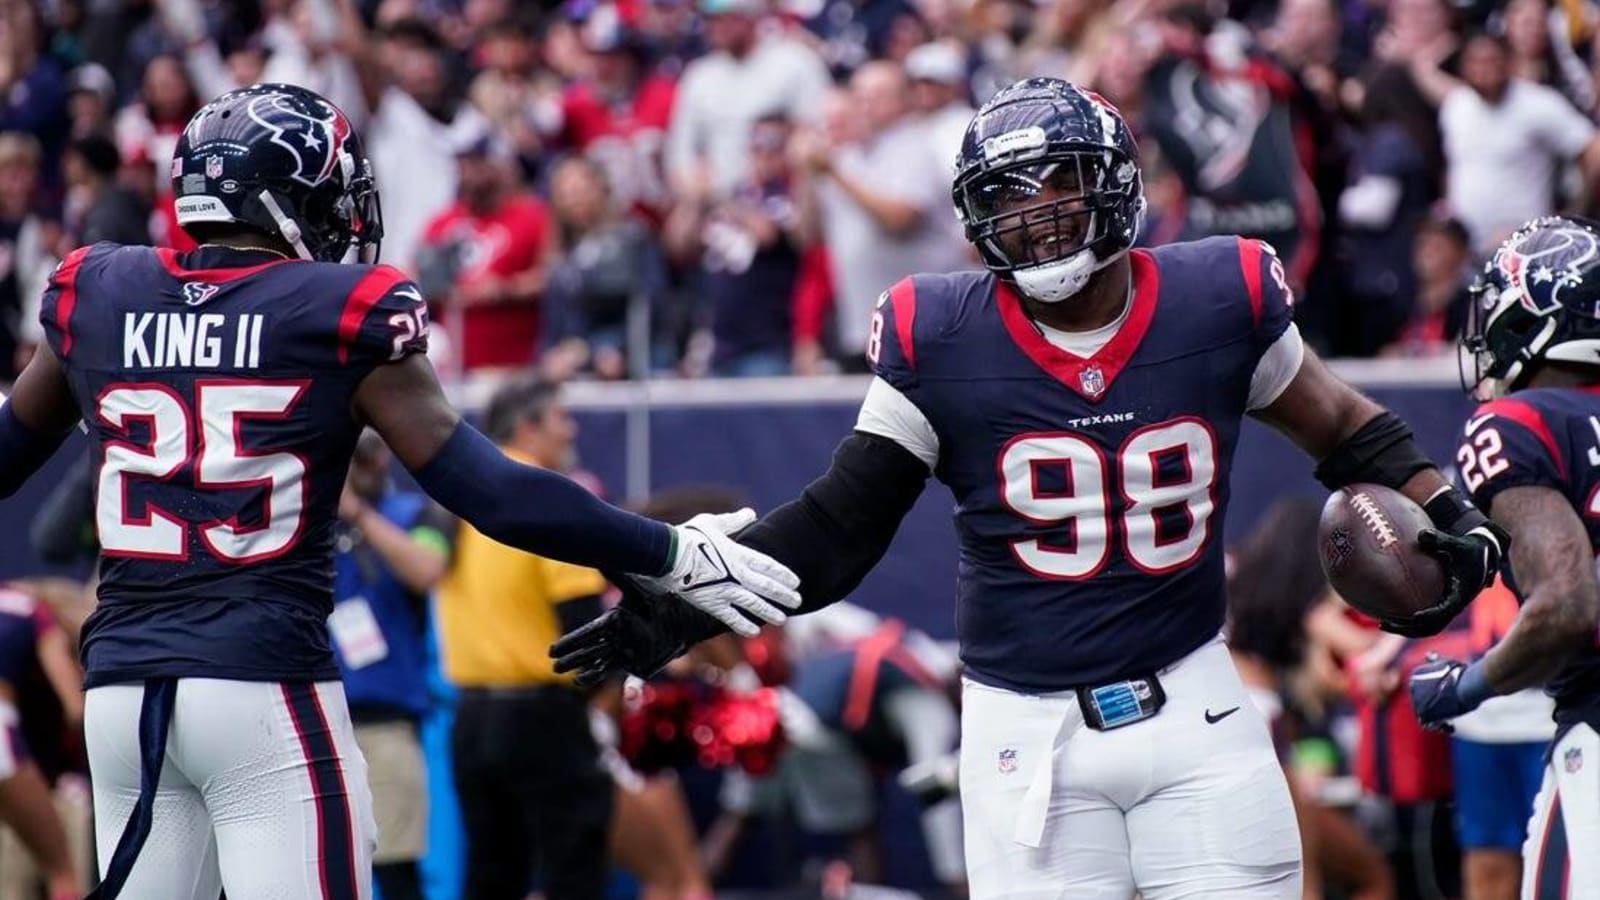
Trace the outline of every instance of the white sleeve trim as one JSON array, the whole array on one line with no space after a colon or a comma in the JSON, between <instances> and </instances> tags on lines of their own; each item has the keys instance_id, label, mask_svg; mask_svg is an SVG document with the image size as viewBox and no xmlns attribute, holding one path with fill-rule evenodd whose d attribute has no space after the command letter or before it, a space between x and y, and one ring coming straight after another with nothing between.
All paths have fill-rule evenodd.
<instances>
[{"instance_id":1,"label":"white sleeve trim","mask_svg":"<svg viewBox=\"0 0 1600 900\"><path fill-rule=\"evenodd\" d=\"M874 377L862 405L855 428L860 431L890 439L907 450L932 469L936 467L939 456L939 440L931 424L923 413L901 392L881 378Z\"/></svg>"},{"instance_id":2,"label":"white sleeve trim","mask_svg":"<svg viewBox=\"0 0 1600 900\"><path fill-rule=\"evenodd\" d=\"M1286 330L1263 354L1257 364L1251 380L1247 409L1251 411L1262 409L1277 400L1298 373L1304 358L1304 345L1296 325L1291 322Z\"/></svg>"}]
</instances>

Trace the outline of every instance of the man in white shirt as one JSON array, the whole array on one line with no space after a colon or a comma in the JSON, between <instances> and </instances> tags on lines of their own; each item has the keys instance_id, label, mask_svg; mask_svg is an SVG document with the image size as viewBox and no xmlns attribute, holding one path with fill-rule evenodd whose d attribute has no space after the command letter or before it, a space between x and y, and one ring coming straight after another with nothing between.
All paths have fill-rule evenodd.
<instances>
[{"instance_id":1,"label":"man in white shirt","mask_svg":"<svg viewBox=\"0 0 1600 900\"><path fill-rule=\"evenodd\" d=\"M367 106L371 110L366 138L377 181L384 189L383 261L414 273L415 255L427 223L451 205L456 195L455 150L465 136L485 129L485 119L470 105L456 101L449 90L442 37L421 20L403 20L374 35L360 34L354 45L361 48L355 60Z\"/></svg>"},{"instance_id":2,"label":"man in white shirt","mask_svg":"<svg viewBox=\"0 0 1600 900\"><path fill-rule=\"evenodd\" d=\"M846 354L846 367L865 371L861 357L874 304L881 293L907 272L948 272L973 267L970 250L957 226L949 186L954 157L940 160L928 132L911 112L909 84L901 67L888 61L864 64L851 79L850 96L867 135L858 143L838 148L811 134L797 149L812 174L803 190L813 190L831 265L841 350Z\"/></svg>"},{"instance_id":3,"label":"man in white shirt","mask_svg":"<svg viewBox=\"0 0 1600 900\"><path fill-rule=\"evenodd\" d=\"M1476 248L1487 251L1524 221L1556 212L1559 177L1567 163L1578 162L1587 192L1600 177L1600 146L1595 125L1553 88L1509 77L1509 49L1501 36L1481 34L1468 40L1460 56L1461 81L1457 82L1434 69L1418 72L1418 82L1441 100L1439 119L1447 162L1447 199L1456 216L1466 225Z\"/></svg>"},{"instance_id":4,"label":"man in white shirt","mask_svg":"<svg viewBox=\"0 0 1600 900\"><path fill-rule=\"evenodd\" d=\"M749 171L748 148L752 126L761 117L778 114L800 122L813 120L832 81L822 59L807 44L782 34L780 24L765 20L765 0L699 0L711 52L687 64L680 80L664 154L669 179L677 193L694 193L685 186L708 187L714 195L725 196Z\"/></svg>"},{"instance_id":5,"label":"man in white shirt","mask_svg":"<svg viewBox=\"0 0 1600 900\"><path fill-rule=\"evenodd\" d=\"M935 41L918 46L907 55L905 62L906 73L912 84L914 104L931 139L937 159L954 167L967 128L976 112L968 100L966 60L959 45L946 41Z\"/></svg>"}]
</instances>

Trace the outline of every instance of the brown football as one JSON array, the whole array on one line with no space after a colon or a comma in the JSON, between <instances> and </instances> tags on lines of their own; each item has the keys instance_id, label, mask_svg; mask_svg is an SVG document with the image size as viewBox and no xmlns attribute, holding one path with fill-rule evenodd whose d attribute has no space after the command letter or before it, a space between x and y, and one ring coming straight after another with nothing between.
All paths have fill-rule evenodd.
<instances>
[{"instance_id":1,"label":"brown football","mask_svg":"<svg viewBox=\"0 0 1600 900\"><path fill-rule=\"evenodd\" d=\"M1445 573L1439 561L1425 553L1416 542L1419 532L1431 525L1425 510L1397 491L1375 484L1352 484L1330 495L1320 517L1318 540L1322 565L1332 587L1353 607L1375 618L1403 618L1440 602L1445 584Z\"/></svg>"}]
</instances>

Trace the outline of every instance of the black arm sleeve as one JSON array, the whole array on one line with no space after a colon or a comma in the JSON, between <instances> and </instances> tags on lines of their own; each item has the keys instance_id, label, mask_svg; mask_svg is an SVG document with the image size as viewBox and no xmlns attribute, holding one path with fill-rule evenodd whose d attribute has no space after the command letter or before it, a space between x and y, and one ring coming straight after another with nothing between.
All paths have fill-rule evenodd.
<instances>
[{"instance_id":1,"label":"black arm sleeve","mask_svg":"<svg viewBox=\"0 0 1600 900\"><path fill-rule=\"evenodd\" d=\"M836 449L830 470L805 488L799 498L777 508L736 536L740 543L770 555L793 570L800 578L802 603L796 614L816 611L846 597L885 554L901 522L920 495L930 474L927 466L907 450L888 438L857 431L844 439Z\"/></svg>"},{"instance_id":2,"label":"black arm sleeve","mask_svg":"<svg viewBox=\"0 0 1600 900\"><path fill-rule=\"evenodd\" d=\"M887 551L901 521L920 495L930 473L924 463L891 439L858 431L845 438L836 449L830 469L803 490L800 497L777 508L733 537L740 543L767 554L792 569L800 577L801 606L790 614L813 613L846 597ZM623 605L652 624L652 636L674 649L659 654L661 664L702 641L729 631L718 619L686 603L659 604L636 594L626 582L612 578L624 591Z\"/></svg>"},{"instance_id":3,"label":"black arm sleeve","mask_svg":"<svg viewBox=\"0 0 1600 900\"><path fill-rule=\"evenodd\" d=\"M671 567L676 539L670 527L606 504L584 488L558 474L512 461L473 427L462 421L430 461L412 473L419 486L435 501L495 541L534 554L583 566L649 575L662 574Z\"/></svg>"},{"instance_id":4,"label":"black arm sleeve","mask_svg":"<svg viewBox=\"0 0 1600 900\"><path fill-rule=\"evenodd\" d=\"M1412 433L1405 423L1391 412L1385 411L1367 422L1346 439L1316 467L1315 476L1329 490L1335 491L1349 484L1361 482L1378 484L1398 490L1411 476L1434 465L1416 444Z\"/></svg>"},{"instance_id":5,"label":"black arm sleeve","mask_svg":"<svg viewBox=\"0 0 1600 900\"><path fill-rule=\"evenodd\" d=\"M70 429L55 435L37 431L22 423L8 403L0 404L0 498L12 496L26 480L47 462L68 436Z\"/></svg>"}]
</instances>

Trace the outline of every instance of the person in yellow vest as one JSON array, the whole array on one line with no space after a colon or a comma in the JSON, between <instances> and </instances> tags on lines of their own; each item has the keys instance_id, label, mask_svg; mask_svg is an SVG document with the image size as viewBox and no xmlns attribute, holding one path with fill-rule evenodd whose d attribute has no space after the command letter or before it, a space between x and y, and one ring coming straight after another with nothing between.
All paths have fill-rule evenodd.
<instances>
[{"instance_id":1,"label":"person in yellow vest","mask_svg":"<svg viewBox=\"0 0 1600 900\"><path fill-rule=\"evenodd\" d=\"M460 692L452 736L453 773L466 834L466 873L463 895L478 900L522 900L538 876L547 900L578 900L603 896L607 873L606 840L613 808L613 788L590 728L587 693L576 688L569 677L554 674L548 650L553 641L598 615L606 582L598 571L530 555L491 540L463 523L457 536L452 567L438 591L436 616L444 675ZM490 399L484 430L516 461L557 470L570 468L577 427L561 400L557 384L527 379L507 385Z\"/></svg>"}]
</instances>

